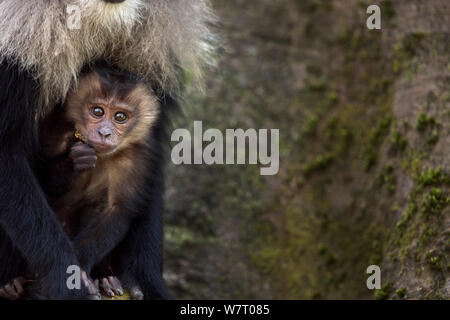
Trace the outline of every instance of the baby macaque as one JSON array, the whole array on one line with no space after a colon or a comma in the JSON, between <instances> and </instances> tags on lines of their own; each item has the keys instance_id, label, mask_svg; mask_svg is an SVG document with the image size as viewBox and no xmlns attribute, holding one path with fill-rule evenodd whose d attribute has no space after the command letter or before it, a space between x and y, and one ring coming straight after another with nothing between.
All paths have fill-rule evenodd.
<instances>
[{"instance_id":1,"label":"baby macaque","mask_svg":"<svg viewBox=\"0 0 450 320\"><path fill-rule=\"evenodd\" d=\"M90 275L94 267L106 269L104 261L120 243L129 231L132 223L136 218L147 213L142 209L152 199L147 187L152 169L148 167L152 163L151 136L152 129L159 121L159 102L148 84L131 74L109 68L96 67L81 77L76 87L70 92L63 108L50 115L40 126L42 152L46 160L46 167L41 182L50 204L73 242L80 264L80 268ZM107 276L101 271L99 287L110 296L123 294L120 282L111 273ZM133 298L139 299L143 296L136 283L131 283L128 288Z\"/></svg>"}]
</instances>

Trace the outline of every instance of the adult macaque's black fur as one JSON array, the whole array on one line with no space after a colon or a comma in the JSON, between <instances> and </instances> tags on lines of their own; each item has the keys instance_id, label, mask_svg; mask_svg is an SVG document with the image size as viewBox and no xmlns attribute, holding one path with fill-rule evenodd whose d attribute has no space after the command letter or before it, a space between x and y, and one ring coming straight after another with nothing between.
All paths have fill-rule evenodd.
<instances>
[{"instance_id":1,"label":"adult macaque's black fur","mask_svg":"<svg viewBox=\"0 0 450 320\"><path fill-rule=\"evenodd\" d=\"M46 200L43 190L37 179L37 164L41 155L37 123L63 103L70 87L76 82L82 68L99 60L106 60L108 64L144 78L160 87L162 111L159 122L153 129L150 147L152 167L147 184L144 214L132 222L131 231L110 258L126 284L136 282L142 289L145 299L170 297L161 275L162 255L162 195L163 191L162 160L162 143L164 139L164 121L169 107L175 104L174 100L162 92L176 92L180 69L188 68L196 80L201 74L201 69L209 60L213 35L208 24L215 21L208 0L132 0L118 1L96 0L85 1L71 0L36 0L30 1L0 0L0 288L12 278L21 275L35 280L26 287L26 297L47 299L84 298L89 293L84 287L80 290L69 290L66 285L68 267L79 263L73 246ZM81 29L68 28L67 5L77 5L81 12Z\"/></svg>"},{"instance_id":2,"label":"adult macaque's black fur","mask_svg":"<svg viewBox=\"0 0 450 320\"><path fill-rule=\"evenodd\" d=\"M36 112L34 103L37 95L38 83L25 71L20 70L19 66L6 60L0 64L0 100L1 110L4 116L0 118L0 253L1 260L0 267L0 283L3 284L15 276L24 275L36 279L29 287L29 296L33 298L81 298L88 295L84 288L80 290L68 290L66 286L66 270L68 266L79 264L72 245L46 200L43 192L37 180L34 172L39 158L39 143L35 118Z\"/></svg>"}]
</instances>

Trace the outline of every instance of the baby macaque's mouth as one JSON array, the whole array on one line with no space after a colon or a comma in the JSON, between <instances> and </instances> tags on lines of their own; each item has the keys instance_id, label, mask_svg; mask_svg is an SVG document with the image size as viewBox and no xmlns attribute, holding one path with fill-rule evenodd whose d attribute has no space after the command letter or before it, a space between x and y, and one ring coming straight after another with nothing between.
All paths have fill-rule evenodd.
<instances>
[{"instance_id":1,"label":"baby macaque's mouth","mask_svg":"<svg viewBox=\"0 0 450 320\"><path fill-rule=\"evenodd\" d=\"M117 146L115 145L111 145L100 143L93 142L91 141L86 142L98 153L104 154L113 153L116 149Z\"/></svg>"},{"instance_id":2,"label":"baby macaque's mouth","mask_svg":"<svg viewBox=\"0 0 450 320\"><path fill-rule=\"evenodd\" d=\"M81 133L78 129L77 129L74 134L75 138L86 144L90 145L97 153L101 153L105 154L112 153L114 152L117 146L115 145L111 145L103 143L100 143L92 141L88 141Z\"/></svg>"}]
</instances>

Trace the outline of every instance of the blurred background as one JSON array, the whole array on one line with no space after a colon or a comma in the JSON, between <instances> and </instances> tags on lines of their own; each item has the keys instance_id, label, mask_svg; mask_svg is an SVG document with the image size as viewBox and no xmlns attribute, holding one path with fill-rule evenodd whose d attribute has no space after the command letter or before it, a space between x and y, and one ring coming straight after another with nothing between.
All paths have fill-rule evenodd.
<instances>
[{"instance_id":1,"label":"blurred background","mask_svg":"<svg viewBox=\"0 0 450 320\"><path fill-rule=\"evenodd\" d=\"M450 0L397 0L387 1L331 0L212 0L220 20L219 31L224 41L217 68L209 72L204 95L194 90L188 92L183 106L184 116L175 119L174 126L192 130L194 120L203 120L203 128L280 129L280 172L274 176L261 176L257 165L168 165L166 188L166 204L165 277L176 299L449 299L450 289L448 260L450 248L450 134ZM366 289L367 267L373 264L381 266L383 288L375 292ZM366 29L366 9L371 3L381 6L382 30Z\"/></svg>"}]
</instances>

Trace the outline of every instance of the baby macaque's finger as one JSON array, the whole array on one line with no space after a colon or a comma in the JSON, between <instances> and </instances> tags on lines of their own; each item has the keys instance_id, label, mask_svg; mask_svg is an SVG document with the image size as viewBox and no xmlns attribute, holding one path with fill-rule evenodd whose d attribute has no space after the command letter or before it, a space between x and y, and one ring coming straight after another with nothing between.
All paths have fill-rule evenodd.
<instances>
[{"instance_id":1,"label":"baby macaque's finger","mask_svg":"<svg viewBox=\"0 0 450 320\"><path fill-rule=\"evenodd\" d=\"M95 156L95 150L89 147L89 149L72 149L70 152L70 158L75 159L86 156Z\"/></svg>"},{"instance_id":2,"label":"baby macaque's finger","mask_svg":"<svg viewBox=\"0 0 450 320\"><path fill-rule=\"evenodd\" d=\"M95 164L83 164L81 165L75 165L74 167L75 171L82 171L95 168Z\"/></svg>"},{"instance_id":3,"label":"baby macaque's finger","mask_svg":"<svg viewBox=\"0 0 450 320\"><path fill-rule=\"evenodd\" d=\"M72 144L71 150L79 152L82 151L86 151L86 152L90 151L94 151L94 147L93 149L90 145L82 143L77 143L73 145Z\"/></svg>"},{"instance_id":4,"label":"baby macaque's finger","mask_svg":"<svg viewBox=\"0 0 450 320\"><path fill-rule=\"evenodd\" d=\"M74 164L95 164L97 157L94 155L90 155L92 156L85 156L74 159Z\"/></svg>"},{"instance_id":5,"label":"baby macaque's finger","mask_svg":"<svg viewBox=\"0 0 450 320\"><path fill-rule=\"evenodd\" d=\"M73 146L71 149L70 153L70 157L73 159L84 156L91 156L95 155L95 150L89 146L87 145L84 145L80 146Z\"/></svg>"},{"instance_id":6,"label":"baby macaque's finger","mask_svg":"<svg viewBox=\"0 0 450 320\"><path fill-rule=\"evenodd\" d=\"M86 148L84 147L89 145L85 145L87 144L80 142L76 142L78 143L73 144L71 148L73 150L80 150Z\"/></svg>"},{"instance_id":7,"label":"baby macaque's finger","mask_svg":"<svg viewBox=\"0 0 450 320\"><path fill-rule=\"evenodd\" d=\"M95 168L97 158L94 154L94 156L83 157L81 158L77 158L73 160L74 169L77 171L80 171Z\"/></svg>"}]
</instances>

